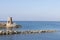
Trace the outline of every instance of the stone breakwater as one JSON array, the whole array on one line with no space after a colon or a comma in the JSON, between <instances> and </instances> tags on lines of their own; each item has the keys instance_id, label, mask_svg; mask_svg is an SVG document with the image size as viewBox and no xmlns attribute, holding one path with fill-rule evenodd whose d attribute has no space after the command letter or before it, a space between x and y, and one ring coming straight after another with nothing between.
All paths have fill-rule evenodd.
<instances>
[{"instance_id":1,"label":"stone breakwater","mask_svg":"<svg viewBox=\"0 0 60 40\"><path fill-rule=\"evenodd\" d=\"M40 33L51 32L58 32L55 30L27 30L15 31L11 30L7 31L4 31L0 30L0 35L7 35L18 34L29 34L36 33Z\"/></svg>"}]
</instances>

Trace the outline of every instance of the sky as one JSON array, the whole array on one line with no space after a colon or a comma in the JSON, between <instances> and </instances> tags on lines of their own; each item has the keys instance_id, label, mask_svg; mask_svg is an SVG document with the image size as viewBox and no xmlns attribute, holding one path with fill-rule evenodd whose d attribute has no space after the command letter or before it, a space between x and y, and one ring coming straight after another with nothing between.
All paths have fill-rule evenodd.
<instances>
[{"instance_id":1,"label":"sky","mask_svg":"<svg viewBox=\"0 0 60 40\"><path fill-rule=\"evenodd\" d=\"M8 17L13 17L13 20L16 21L60 21L60 0L0 0L0 21L3 20L3 21L8 19L6 18Z\"/></svg>"}]
</instances>

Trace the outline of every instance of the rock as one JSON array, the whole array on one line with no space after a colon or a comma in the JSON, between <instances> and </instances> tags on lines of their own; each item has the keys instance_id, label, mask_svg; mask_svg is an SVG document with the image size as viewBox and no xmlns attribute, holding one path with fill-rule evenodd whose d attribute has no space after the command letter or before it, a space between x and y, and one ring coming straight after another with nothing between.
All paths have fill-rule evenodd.
<instances>
[{"instance_id":1,"label":"rock","mask_svg":"<svg viewBox=\"0 0 60 40\"><path fill-rule=\"evenodd\" d=\"M30 30L20 31L16 31L10 30L4 31L0 30L0 35L6 35L17 34L29 34L36 33L40 33L51 32L56 32L56 30Z\"/></svg>"}]
</instances>

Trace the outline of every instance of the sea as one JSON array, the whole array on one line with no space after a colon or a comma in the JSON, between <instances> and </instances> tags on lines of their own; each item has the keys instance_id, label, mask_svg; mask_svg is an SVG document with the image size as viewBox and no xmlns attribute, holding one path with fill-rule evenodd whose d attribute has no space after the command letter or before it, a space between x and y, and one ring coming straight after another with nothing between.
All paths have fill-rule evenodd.
<instances>
[{"instance_id":1,"label":"sea","mask_svg":"<svg viewBox=\"0 0 60 40\"><path fill-rule=\"evenodd\" d=\"M60 21L13 21L16 23L20 25L22 25L18 28L13 28L13 30L56 30L60 31ZM8 35L0 35L0 40L60 40L60 32L48 32L46 33L38 33L26 34L20 34ZM1 31L1 27L0 29Z\"/></svg>"}]
</instances>

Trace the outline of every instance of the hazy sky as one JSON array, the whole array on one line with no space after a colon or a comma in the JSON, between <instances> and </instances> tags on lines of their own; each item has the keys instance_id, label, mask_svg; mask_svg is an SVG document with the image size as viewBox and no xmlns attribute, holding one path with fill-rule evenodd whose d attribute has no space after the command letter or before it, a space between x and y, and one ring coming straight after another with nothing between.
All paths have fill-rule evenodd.
<instances>
[{"instance_id":1,"label":"hazy sky","mask_svg":"<svg viewBox=\"0 0 60 40\"><path fill-rule=\"evenodd\" d=\"M60 0L0 0L0 20L6 20L8 16L14 17L13 18L13 20L26 21L60 21Z\"/></svg>"}]
</instances>

